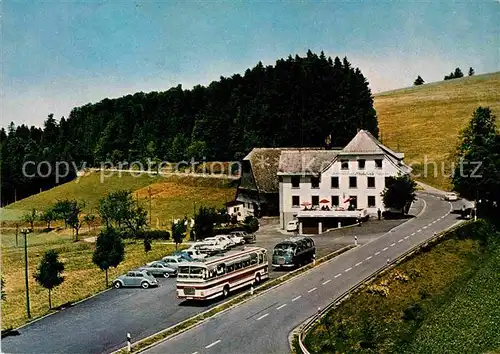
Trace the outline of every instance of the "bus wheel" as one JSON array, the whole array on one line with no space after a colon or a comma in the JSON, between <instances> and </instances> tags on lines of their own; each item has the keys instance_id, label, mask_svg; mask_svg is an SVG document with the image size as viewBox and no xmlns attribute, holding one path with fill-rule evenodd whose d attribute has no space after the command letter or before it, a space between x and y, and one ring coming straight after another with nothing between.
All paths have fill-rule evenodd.
<instances>
[{"instance_id":1,"label":"bus wheel","mask_svg":"<svg viewBox=\"0 0 500 354\"><path fill-rule=\"evenodd\" d=\"M224 285L223 292L223 297L226 298L229 296L229 287L227 284L225 287Z\"/></svg>"},{"instance_id":2,"label":"bus wheel","mask_svg":"<svg viewBox=\"0 0 500 354\"><path fill-rule=\"evenodd\" d=\"M261 278L260 274L256 274L255 279L255 285L259 284L261 280Z\"/></svg>"}]
</instances>

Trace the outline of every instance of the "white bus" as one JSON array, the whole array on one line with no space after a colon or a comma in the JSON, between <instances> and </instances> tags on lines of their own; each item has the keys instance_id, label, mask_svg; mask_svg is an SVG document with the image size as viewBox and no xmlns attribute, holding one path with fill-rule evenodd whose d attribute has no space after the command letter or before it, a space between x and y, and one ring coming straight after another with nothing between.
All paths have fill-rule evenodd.
<instances>
[{"instance_id":1,"label":"white bus","mask_svg":"<svg viewBox=\"0 0 500 354\"><path fill-rule=\"evenodd\" d=\"M266 249L258 247L246 247L242 250L238 250L230 251L219 257L206 260L204 263L200 262L186 262L179 265L177 279L177 294L179 299L198 300L204 300L211 299L221 296L227 297L230 292L246 286L259 283L260 281L269 277L268 270L268 261Z\"/></svg>"}]
</instances>

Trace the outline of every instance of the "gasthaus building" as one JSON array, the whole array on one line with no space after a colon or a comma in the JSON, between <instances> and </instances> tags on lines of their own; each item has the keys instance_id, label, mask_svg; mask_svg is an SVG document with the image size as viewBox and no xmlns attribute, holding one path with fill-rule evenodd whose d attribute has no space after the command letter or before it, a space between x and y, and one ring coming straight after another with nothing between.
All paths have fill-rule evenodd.
<instances>
[{"instance_id":1,"label":"gasthaus building","mask_svg":"<svg viewBox=\"0 0 500 354\"><path fill-rule=\"evenodd\" d=\"M382 144L370 133L364 130L359 130L355 137L342 149L335 150L313 149L285 149L281 151L277 172L279 183L279 210L281 226L284 229L289 221L299 219L299 234L318 234L327 230L355 223L362 219L377 215L378 210L384 211L381 194L385 188L387 177L407 174L411 173L411 168L403 163L404 154L395 152Z\"/></svg>"}]
</instances>

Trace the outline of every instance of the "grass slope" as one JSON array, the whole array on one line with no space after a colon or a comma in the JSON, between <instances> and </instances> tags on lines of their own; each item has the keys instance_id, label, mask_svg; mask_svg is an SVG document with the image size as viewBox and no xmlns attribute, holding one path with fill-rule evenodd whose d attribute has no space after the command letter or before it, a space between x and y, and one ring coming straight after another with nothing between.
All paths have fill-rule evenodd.
<instances>
[{"instance_id":1,"label":"grass slope","mask_svg":"<svg viewBox=\"0 0 500 354\"><path fill-rule=\"evenodd\" d=\"M449 177L444 175L450 171L453 153L458 142L458 134L468 123L474 110L479 106L489 106L497 117L500 117L500 72L478 75L385 92L374 95L374 106L377 112L382 142L393 149L399 150L405 153L405 161L413 167L416 174L421 174L419 179L433 186L446 189L450 188ZM428 165L427 172L424 176L424 165ZM444 165L444 173L441 172Z\"/></svg>"},{"instance_id":2,"label":"grass slope","mask_svg":"<svg viewBox=\"0 0 500 354\"><path fill-rule=\"evenodd\" d=\"M401 264L386 274L379 277L368 287L359 291L327 314L323 320L310 331L306 337L305 343L311 353L359 352L378 353L448 353L483 352L500 349L500 333L498 329L500 318L500 288L499 269L500 247L497 241L484 244L480 237L475 237L478 228L472 223L457 230L447 239ZM420 306L419 316L414 318L403 318L404 311L415 305ZM374 289L387 292L387 297L370 291Z\"/></svg>"},{"instance_id":3,"label":"grass slope","mask_svg":"<svg viewBox=\"0 0 500 354\"><path fill-rule=\"evenodd\" d=\"M234 198L235 192L231 182L225 179L170 176L166 177L151 176L146 174L135 177L129 173L115 174L108 178L101 179L100 173L92 173L86 176L24 199L3 208L0 215L2 220L19 220L26 211L31 209L44 210L48 208L58 200L70 198L85 202L85 212L96 212L99 200L112 191L119 189L128 189L138 192L137 196L149 212L149 201L148 186L152 187L152 217L153 225L156 225L156 220L160 219L160 223L164 224L173 217L178 217L193 214L193 202L196 201L198 205L214 206L221 207L223 203Z\"/></svg>"}]
</instances>

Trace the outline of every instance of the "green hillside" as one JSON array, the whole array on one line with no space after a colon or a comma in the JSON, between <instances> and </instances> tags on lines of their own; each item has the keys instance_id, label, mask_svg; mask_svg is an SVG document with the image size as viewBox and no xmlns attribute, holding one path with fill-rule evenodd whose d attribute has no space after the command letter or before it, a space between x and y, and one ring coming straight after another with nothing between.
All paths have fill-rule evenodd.
<instances>
[{"instance_id":1,"label":"green hillside","mask_svg":"<svg viewBox=\"0 0 500 354\"><path fill-rule=\"evenodd\" d=\"M437 187L450 189L449 178L445 174L450 172L453 153L458 142L458 135L460 131L469 121L474 110L479 106L489 106L497 117L500 117L500 72L433 83L380 93L374 96L374 106L377 112L382 142L391 148L399 150L405 153L405 161L413 167L415 174L422 174L418 179ZM427 164L427 172L424 176L424 164Z\"/></svg>"}]
</instances>

